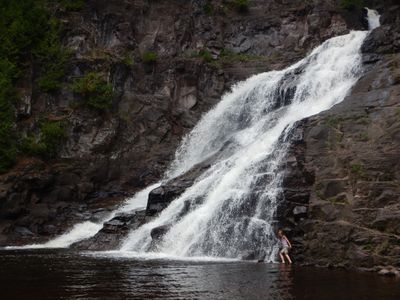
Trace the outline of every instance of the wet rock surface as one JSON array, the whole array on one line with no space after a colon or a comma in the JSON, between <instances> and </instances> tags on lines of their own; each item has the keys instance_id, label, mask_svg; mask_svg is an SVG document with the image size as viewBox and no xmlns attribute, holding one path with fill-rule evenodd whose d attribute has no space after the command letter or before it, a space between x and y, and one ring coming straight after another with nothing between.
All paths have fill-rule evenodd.
<instances>
[{"instance_id":1,"label":"wet rock surface","mask_svg":"<svg viewBox=\"0 0 400 300\"><path fill-rule=\"evenodd\" d=\"M110 250L117 249L125 239L130 231L136 229L141 225L149 221L149 218L146 218L146 214L144 210L142 211L139 210L128 213L118 214L113 218L103 224L103 227L96 235L89 239L74 244L70 247L74 249L89 250Z\"/></svg>"},{"instance_id":2,"label":"wet rock surface","mask_svg":"<svg viewBox=\"0 0 400 300\"><path fill-rule=\"evenodd\" d=\"M336 1L249 1L248 12L239 12L220 1L213 1L213 14L208 14L204 9L205 1L127 1L88 1L81 11L57 11L65 27L63 42L73 53L63 89L53 95L30 91L21 104L17 127L23 133L37 127L42 113L64 120L68 126L68 138L57 158L47 161L23 156L10 172L0 175L0 245L21 244L45 241L70 229L73 224L85 220L99 221L126 197L161 178L180 140L233 83L256 73L282 68L305 56L311 49L330 37L365 28L365 11L361 9L346 11L339 8ZM363 268L393 275L399 267L400 245L399 210L400 105L399 6L393 1L366 1L383 12L382 26L373 31L363 45L366 73L343 102L329 111L301 122L296 130L293 145L283 167L286 173L276 218L292 240L294 261L306 264ZM162 210L175 198L184 192L207 168L206 162L151 192L146 210L117 216L110 220L95 237L72 246L79 249L115 249L129 232ZM74 107L75 96L68 87L72 80L89 71L104 72L116 93L111 110L101 113L82 107ZM157 228L152 234L154 242L161 238L167 228ZM145 63L143 58L149 51L157 54L155 62ZM289 90L279 98L282 103L291 99ZM201 50L209 52L212 57L210 61L198 54ZM225 49L243 56L227 55Z\"/></svg>"},{"instance_id":3,"label":"wet rock surface","mask_svg":"<svg viewBox=\"0 0 400 300\"><path fill-rule=\"evenodd\" d=\"M189 170L181 175L174 178L164 183L159 187L151 191L149 194L146 210L146 215L153 216L159 213L163 210L176 198L185 192L187 188L191 187L197 178L198 178L220 157L222 153L224 148L222 149L204 161L194 166ZM184 211L190 209L184 205ZM183 211L182 214L187 213Z\"/></svg>"},{"instance_id":4,"label":"wet rock surface","mask_svg":"<svg viewBox=\"0 0 400 300\"><path fill-rule=\"evenodd\" d=\"M375 271L383 275L397 274L400 267L399 255L400 251L399 219L400 203L400 168L399 164L400 150L400 104L399 99L400 89L397 65L400 59L396 44L393 40L400 28L398 24L388 21L399 16L400 10L395 5L382 15L382 27L375 30L362 46L366 56L374 55L380 59L372 63L365 62L366 72L343 102L328 111L304 121L297 127L303 136L301 143L294 143L290 151L296 160L297 165L294 170L292 165L287 168L289 180L293 177L299 179L294 185L284 186L284 200L280 205L282 225L294 242L293 254L296 261L306 264L352 268ZM304 209L305 214L296 220L294 215L302 210L291 207L293 202L300 202L308 210ZM312 173L312 180L303 183L301 178L307 178ZM390 44L386 39L391 34Z\"/></svg>"},{"instance_id":5,"label":"wet rock surface","mask_svg":"<svg viewBox=\"0 0 400 300\"><path fill-rule=\"evenodd\" d=\"M44 241L71 228L72 224L88 219L86 215L101 207L111 208L126 196L161 178L182 136L192 128L204 113L217 103L221 96L235 82L256 73L285 67L301 58L314 47L330 37L348 32L349 28L362 28L362 10L352 11L352 18L333 1L316 1L312 4L301 1L250 1L248 11L240 12L225 1L212 1L212 14L205 11L206 0L180 1L86 1L81 9L71 11L56 7L55 14L63 24L63 44L72 52L62 88L52 95L32 89L32 82L27 82L18 112L17 129L24 134L36 133L41 116L63 121L66 126L68 138L57 158L45 161L28 157L20 157L16 165L10 172L0 175L0 245L21 244L30 241ZM74 79L89 72L98 72L112 84L115 93L110 110L100 112L78 105L85 101L71 91L71 84ZM28 228L35 236L22 235L13 229L20 226ZM147 62L143 59L149 53L156 53L155 61ZM211 61L199 55L202 50L211 54Z\"/></svg>"}]
</instances>

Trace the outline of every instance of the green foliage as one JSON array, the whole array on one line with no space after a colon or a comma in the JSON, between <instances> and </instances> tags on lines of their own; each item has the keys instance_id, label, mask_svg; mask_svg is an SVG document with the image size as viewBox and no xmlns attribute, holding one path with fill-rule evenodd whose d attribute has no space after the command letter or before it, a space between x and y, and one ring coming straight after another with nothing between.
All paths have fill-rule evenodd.
<instances>
[{"instance_id":1,"label":"green foliage","mask_svg":"<svg viewBox=\"0 0 400 300\"><path fill-rule=\"evenodd\" d=\"M1 58L0 61L0 173L5 172L14 163L16 155L16 148L14 135L15 135L13 126L14 122L14 104L16 101L16 93L13 86L13 77L15 73L15 65L14 65L6 59Z\"/></svg>"},{"instance_id":2,"label":"green foliage","mask_svg":"<svg viewBox=\"0 0 400 300\"><path fill-rule=\"evenodd\" d=\"M352 164L350 167L350 171L352 174L360 177L364 175L364 169L363 165L356 163L357 164Z\"/></svg>"},{"instance_id":3,"label":"green foliage","mask_svg":"<svg viewBox=\"0 0 400 300\"><path fill-rule=\"evenodd\" d=\"M207 15L211 16L213 14L214 10L213 6L211 1L207 1L207 3L203 6L203 10Z\"/></svg>"},{"instance_id":4,"label":"green foliage","mask_svg":"<svg viewBox=\"0 0 400 300\"><path fill-rule=\"evenodd\" d=\"M228 63L240 62L255 61L269 61L273 59L277 59L277 55L263 56L241 53L237 53L229 49L222 49L218 57L214 58L210 51L206 49L201 50L198 52L194 50L189 49L184 52L182 56L187 59L199 57L203 59L206 62L215 67L220 68L223 64Z\"/></svg>"},{"instance_id":5,"label":"green foliage","mask_svg":"<svg viewBox=\"0 0 400 300\"><path fill-rule=\"evenodd\" d=\"M245 62L243 61L261 60L265 58L260 56L254 55L241 53L237 53L229 49L222 49L221 53L220 54L220 58L225 61L240 61Z\"/></svg>"},{"instance_id":6,"label":"green foliage","mask_svg":"<svg viewBox=\"0 0 400 300\"><path fill-rule=\"evenodd\" d=\"M18 98L15 86L16 81L26 72L27 66L34 62L39 68L40 79L38 84L46 90L51 90L57 87L63 74L62 69L65 61L58 37L58 32L54 21L50 16L46 7L47 1L43 0L0 0L0 172L4 172L12 166L15 161L17 152L17 142L18 138L15 128L15 104Z\"/></svg>"},{"instance_id":7,"label":"green foliage","mask_svg":"<svg viewBox=\"0 0 400 300\"><path fill-rule=\"evenodd\" d=\"M153 51L148 51L143 54L142 59L144 63L149 64L156 62L157 58L157 53L156 53Z\"/></svg>"},{"instance_id":8,"label":"green foliage","mask_svg":"<svg viewBox=\"0 0 400 300\"><path fill-rule=\"evenodd\" d=\"M400 107L397 107L396 110L396 115L399 120L400 120Z\"/></svg>"},{"instance_id":9,"label":"green foliage","mask_svg":"<svg viewBox=\"0 0 400 300\"><path fill-rule=\"evenodd\" d=\"M373 246L370 244L366 244L361 246L364 251L368 251L369 252L373 251Z\"/></svg>"},{"instance_id":10,"label":"green foliage","mask_svg":"<svg viewBox=\"0 0 400 300\"><path fill-rule=\"evenodd\" d=\"M211 62L213 59L213 58L211 54L208 50L204 49L199 52L199 56L205 61L207 62Z\"/></svg>"},{"instance_id":11,"label":"green foliage","mask_svg":"<svg viewBox=\"0 0 400 300\"><path fill-rule=\"evenodd\" d=\"M375 249L375 252L380 255L384 255L390 248L390 244L388 239L385 239L385 240L377 245Z\"/></svg>"},{"instance_id":12,"label":"green foliage","mask_svg":"<svg viewBox=\"0 0 400 300\"><path fill-rule=\"evenodd\" d=\"M241 12L244 12L248 10L248 4L249 6L248 0L233 0L233 2L232 2L236 9Z\"/></svg>"},{"instance_id":13,"label":"green foliage","mask_svg":"<svg viewBox=\"0 0 400 300\"><path fill-rule=\"evenodd\" d=\"M41 133L40 141L45 145L48 155L53 156L55 155L62 141L64 141L67 137L66 131L61 121L50 121L48 120L41 123L40 129Z\"/></svg>"},{"instance_id":14,"label":"green foliage","mask_svg":"<svg viewBox=\"0 0 400 300\"><path fill-rule=\"evenodd\" d=\"M326 122L330 127L335 128L339 128L342 121L342 119L338 117L333 115L330 115L326 117Z\"/></svg>"},{"instance_id":15,"label":"green foliage","mask_svg":"<svg viewBox=\"0 0 400 300\"><path fill-rule=\"evenodd\" d=\"M29 135L29 136L22 138L20 142L19 149L22 153L35 156L43 156L46 152L46 148L44 144L45 143L40 142L40 140L33 135Z\"/></svg>"},{"instance_id":16,"label":"green foliage","mask_svg":"<svg viewBox=\"0 0 400 300\"><path fill-rule=\"evenodd\" d=\"M235 60L235 59L237 55L238 54L233 51L229 49L223 48L220 53L219 59L220 57L220 59L229 60Z\"/></svg>"},{"instance_id":17,"label":"green foliage","mask_svg":"<svg viewBox=\"0 0 400 300\"><path fill-rule=\"evenodd\" d=\"M84 0L55 0L60 3L60 5L66 9L71 10L78 10L82 8L84 6L85 2Z\"/></svg>"},{"instance_id":18,"label":"green foliage","mask_svg":"<svg viewBox=\"0 0 400 300\"><path fill-rule=\"evenodd\" d=\"M222 49L218 58L210 63L214 66L218 68L219 68L223 65L221 64L230 63L240 62L255 61L266 61L270 60L270 58L266 56L261 56L249 54L241 53L237 53L229 49Z\"/></svg>"},{"instance_id":19,"label":"green foliage","mask_svg":"<svg viewBox=\"0 0 400 300\"><path fill-rule=\"evenodd\" d=\"M134 65L134 61L130 53L127 53L122 60L122 62L125 66L130 67L132 67Z\"/></svg>"},{"instance_id":20,"label":"green foliage","mask_svg":"<svg viewBox=\"0 0 400 300\"><path fill-rule=\"evenodd\" d=\"M4 103L0 103L0 173L5 172L8 168L12 166L15 161L16 155L16 147L14 135L15 135L13 125L13 118L8 117L13 115L13 107ZM3 93L1 90L0 92L2 95ZM0 86L2 86L1 82Z\"/></svg>"},{"instance_id":21,"label":"green foliage","mask_svg":"<svg viewBox=\"0 0 400 300\"><path fill-rule=\"evenodd\" d=\"M129 123L130 119L130 115L129 112L125 111L119 111L118 114L119 119L124 121L125 123Z\"/></svg>"},{"instance_id":22,"label":"green foliage","mask_svg":"<svg viewBox=\"0 0 400 300\"><path fill-rule=\"evenodd\" d=\"M365 142L369 140L369 137L368 133L364 132L363 132L359 134L359 140Z\"/></svg>"},{"instance_id":23,"label":"green foliage","mask_svg":"<svg viewBox=\"0 0 400 300\"><path fill-rule=\"evenodd\" d=\"M34 53L41 65L41 73L38 81L39 87L43 90L48 92L57 90L61 86L61 81L65 74L66 64L69 55L68 51L63 48L60 41L59 36L58 22L54 19L51 19L49 23L49 29L46 35L38 44L38 46Z\"/></svg>"},{"instance_id":24,"label":"green foliage","mask_svg":"<svg viewBox=\"0 0 400 300\"><path fill-rule=\"evenodd\" d=\"M371 120L368 115L366 116L362 116L356 119L356 123L358 124L365 125L369 125L371 122Z\"/></svg>"},{"instance_id":25,"label":"green foliage","mask_svg":"<svg viewBox=\"0 0 400 300\"><path fill-rule=\"evenodd\" d=\"M326 144L329 149L332 150L336 149L339 146L344 147L340 143L343 137L342 133L337 131L338 130L334 130L330 132L329 131L328 139Z\"/></svg>"},{"instance_id":26,"label":"green foliage","mask_svg":"<svg viewBox=\"0 0 400 300\"><path fill-rule=\"evenodd\" d=\"M335 197L331 197L326 200L332 203L330 204L337 205L348 205L350 204L346 196L340 195L339 195Z\"/></svg>"},{"instance_id":27,"label":"green foliage","mask_svg":"<svg viewBox=\"0 0 400 300\"><path fill-rule=\"evenodd\" d=\"M101 74L95 72L91 72L83 76L74 80L72 88L74 92L80 95L85 101L85 103L88 107L99 110L105 110L110 108L112 104L112 98L114 97L113 86L105 80Z\"/></svg>"},{"instance_id":28,"label":"green foliage","mask_svg":"<svg viewBox=\"0 0 400 300\"><path fill-rule=\"evenodd\" d=\"M55 121L45 120L40 123L40 134L39 138L32 135L26 137L22 139L20 147L21 151L27 154L40 156L44 158L51 158L55 157L62 143L67 137L66 129L61 121Z\"/></svg>"},{"instance_id":29,"label":"green foliage","mask_svg":"<svg viewBox=\"0 0 400 300\"><path fill-rule=\"evenodd\" d=\"M192 49L188 49L186 50L182 53L182 57L187 58L185 59L195 58L199 56L199 55L198 51Z\"/></svg>"},{"instance_id":30,"label":"green foliage","mask_svg":"<svg viewBox=\"0 0 400 300\"><path fill-rule=\"evenodd\" d=\"M364 7L364 0L341 0L340 3L340 7L344 9L351 10L356 9L354 8L359 8Z\"/></svg>"},{"instance_id":31,"label":"green foliage","mask_svg":"<svg viewBox=\"0 0 400 300\"><path fill-rule=\"evenodd\" d=\"M10 62L14 63L19 66L21 66L26 62L29 55L46 33L48 26L48 12L37 2L41 1L29 0L15 0L11 1L7 0L0 0L0 17L0 35L1 39L0 48L0 57L4 58L8 58Z\"/></svg>"}]
</instances>

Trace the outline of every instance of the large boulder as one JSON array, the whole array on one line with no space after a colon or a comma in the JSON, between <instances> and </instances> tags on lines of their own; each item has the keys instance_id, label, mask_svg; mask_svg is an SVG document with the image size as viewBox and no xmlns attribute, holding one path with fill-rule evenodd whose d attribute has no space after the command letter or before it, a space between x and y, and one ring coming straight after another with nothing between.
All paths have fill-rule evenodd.
<instances>
[{"instance_id":1,"label":"large boulder","mask_svg":"<svg viewBox=\"0 0 400 300\"><path fill-rule=\"evenodd\" d=\"M103 224L103 228L93 237L83 241L73 244L71 247L75 249L86 250L112 250L117 249L127 236L129 232L136 229L147 221L146 214L144 210L142 211L136 211L118 214L113 218Z\"/></svg>"}]
</instances>

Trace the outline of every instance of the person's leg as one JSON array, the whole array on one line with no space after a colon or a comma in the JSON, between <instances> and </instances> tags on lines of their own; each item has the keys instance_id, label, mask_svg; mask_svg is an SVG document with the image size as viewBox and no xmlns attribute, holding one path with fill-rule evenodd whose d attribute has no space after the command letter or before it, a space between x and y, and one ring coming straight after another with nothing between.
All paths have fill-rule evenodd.
<instances>
[{"instance_id":1,"label":"person's leg","mask_svg":"<svg viewBox=\"0 0 400 300\"><path fill-rule=\"evenodd\" d=\"M288 253L285 253L285 255L290 265L291 263L292 265L292 261Z\"/></svg>"},{"instance_id":2,"label":"person's leg","mask_svg":"<svg viewBox=\"0 0 400 300\"><path fill-rule=\"evenodd\" d=\"M283 263L285 263L284 257L282 253L280 252L279 251L279 255L281 259L282 264Z\"/></svg>"}]
</instances>

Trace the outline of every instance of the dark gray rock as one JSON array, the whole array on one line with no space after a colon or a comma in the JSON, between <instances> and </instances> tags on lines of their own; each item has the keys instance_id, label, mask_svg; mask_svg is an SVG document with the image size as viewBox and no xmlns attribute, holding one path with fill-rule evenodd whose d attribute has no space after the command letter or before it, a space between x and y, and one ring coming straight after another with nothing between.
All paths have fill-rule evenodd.
<instances>
[{"instance_id":1,"label":"dark gray rock","mask_svg":"<svg viewBox=\"0 0 400 300\"><path fill-rule=\"evenodd\" d=\"M151 237L153 240L154 241L158 241L167 233L171 226L172 225L164 225L156 227L151 230Z\"/></svg>"},{"instance_id":2,"label":"dark gray rock","mask_svg":"<svg viewBox=\"0 0 400 300\"><path fill-rule=\"evenodd\" d=\"M398 17L399 9L386 11L382 17L383 26L373 31L364 44L366 72L343 102L320 114L298 124L303 133L303 142L293 143L289 156L295 156L297 163L287 163L286 176L282 200L278 207L278 217L282 225L293 229L289 238L297 243L292 252L296 261L316 265L377 270L395 265L400 249L396 240L399 233L399 203L400 191L398 187L400 147L400 140L395 133L400 131L400 121L396 112L399 104L394 95L400 92L400 82L392 79L398 77L396 65L400 62L392 31L399 31ZM301 218L294 218L296 201L304 213ZM302 181L302 174L310 174L310 180Z\"/></svg>"},{"instance_id":3,"label":"dark gray rock","mask_svg":"<svg viewBox=\"0 0 400 300\"><path fill-rule=\"evenodd\" d=\"M293 210L293 214L295 218L296 219L305 218L307 215L307 207L303 206L295 206Z\"/></svg>"},{"instance_id":4,"label":"dark gray rock","mask_svg":"<svg viewBox=\"0 0 400 300\"><path fill-rule=\"evenodd\" d=\"M115 217L105 223L102 229L93 237L89 239L73 244L71 247L75 249L86 250L112 250L117 249L120 244L127 236L130 231L136 229L147 221L146 214L144 210L142 211L135 211L116 215Z\"/></svg>"},{"instance_id":5,"label":"dark gray rock","mask_svg":"<svg viewBox=\"0 0 400 300\"><path fill-rule=\"evenodd\" d=\"M46 161L36 158L19 158L16 166L8 173L0 175L0 245L7 245L44 241L71 228L74 223L89 219L98 221L126 197L161 178L182 136L190 130L207 110L218 102L222 94L234 83L256 73L282 68L302 58L314 47L330 37L345 33L352 29L365 29L365 10L346 11L338 8L338 1L249 1L249 10L245 15L233 10L219 11L210 17L203 10L203 1L124 1L87 1L81 11L54 10L63 21L63 42L73 53L69 62L63 88L53 95L44 94L34 86L37 79L27 73L19 88L22 99L17 111L20 118L15 127L25 134L36 133L42 115L66 121L68 137L57 157ZM399 131L398 110L400 48L399 7L393 1L367 1L382 12L382 27L373 31L363 45L364 62L368 71L344 102L325 113L300 123L293 134L293 147L287 161L281 167L286 174L276 216L296 245L292 252L296 261L301 259L310 264L325 265L364 266L394 264L400 253L395 240L399 193L398 184ZM103 72L110 81L116 93L111 109L102 113L83 107L70 109L77 97L70 89L70 81L89 71ZM111 219L96 236L73 246L82 249L114 249L129 231L149 220L145 212L136 212ZM164 184L150 195L147 214L152 215L159 213L175 198L182 194L209 165L205 162L178 178ZM277 98L277 108L290 103L294 92L293 76L288 76ZM238 51L252 59L221 59L222 48ZM196 54L203 49L210 51L216 60L209 64ZM145 51L157 52L157 61L150 64L142 62ZM256 191L271 177L268 173L258 177ZM133 65L124 62L126 56L132 57ZM152 233L158 239L165 229ZM191 208L187 203L181 214L187 213ZM212 2L217 8L222 2L218 0ZM303 207L307 207L307 219Z\"/></svg>"},{"instance_id":6,"label":"dark gray rock","mask_svg":"<svg viewBox=\"0 0 400 300\"><path fill-rule=\"evenodd\" d=\"M14 231L18 234L24 236L34 236L34 233L27 228L25 227L16 227Z\"/></svg>"}]
</instances>

